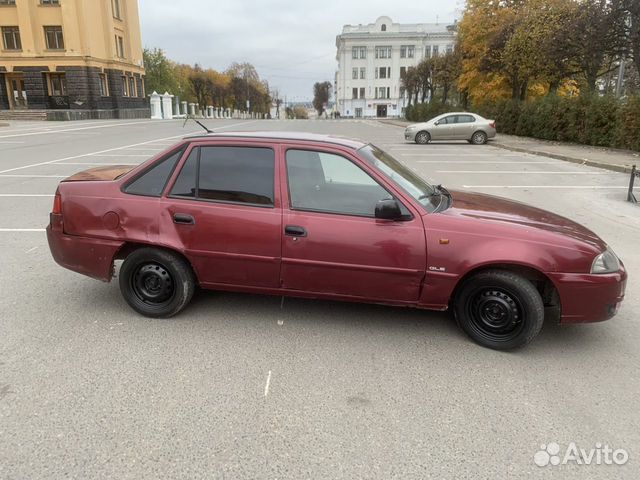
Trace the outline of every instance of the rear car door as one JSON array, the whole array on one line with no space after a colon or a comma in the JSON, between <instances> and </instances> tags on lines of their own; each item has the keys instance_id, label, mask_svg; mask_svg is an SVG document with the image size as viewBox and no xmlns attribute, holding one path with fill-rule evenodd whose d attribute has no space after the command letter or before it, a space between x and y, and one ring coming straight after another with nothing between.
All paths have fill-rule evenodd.
<instances>
[{"instance_id":1,"label":"rear car door","mask_svg":"<svg viewBox=\"0 0 640 480\"><path fill-rule=\"evenodd\" d=\"M470 139L475 130L475 118L471 115L457 115L456 121L453 127L455 139Z\"/></svg>"},{"instance_id":2,"label":"rear car door","mask_svg":"<svg viewBox=\"0 0 640 480\"><path fill-rule=\"evenodd\" d=\"M285 168L281 172L283 207L283 232L282 284L284 288L322 294L395 302L417 302L425 270L426 258L425 236L421 218L403 205L406 221L379 220L374 217L375 206L379 200L395 196L351 157L346 151L341 152L328 149L289 146L284 151Z\"/></svg>"},{"instance_id":3,"label":"rear car door","mask_svg":"<svg viewBox=\"0 0 640 480\"><path fill-rule=\"evenodd\" d=\"M184 252L196 270L200 283L211 285L220 284L265 287L279 287L282 213L276 187L277 166L274 147L269 144L203 144L192 146L182 163L180 171L176 173L165 198L161 221L161 238L173 243Z\"/></svg>"}]
</instances>

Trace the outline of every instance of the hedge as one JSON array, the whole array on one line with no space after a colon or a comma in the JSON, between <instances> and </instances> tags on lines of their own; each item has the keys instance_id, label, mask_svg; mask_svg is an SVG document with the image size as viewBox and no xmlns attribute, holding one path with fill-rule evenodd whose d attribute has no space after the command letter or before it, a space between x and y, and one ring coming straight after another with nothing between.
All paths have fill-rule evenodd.
<instances>
[{"instance_id":1,"label":"hedge","mask_svg":"<svg viewBox=\"0 0 640 480\"><path fill-rule=\"evenodd\" d=\"M472 110L488 118L496 120L498 132L538 138L547 140L572 142L589 145L629 149L640 151L640 95L621 100L608 96L595 96L565 97L549 96L523 102L507 99L475 106ZM439 104L420 104L406 108L406 118L411 121L424 121L446 112L458 109L451 106Z\"/></svg>"}]
</instances>

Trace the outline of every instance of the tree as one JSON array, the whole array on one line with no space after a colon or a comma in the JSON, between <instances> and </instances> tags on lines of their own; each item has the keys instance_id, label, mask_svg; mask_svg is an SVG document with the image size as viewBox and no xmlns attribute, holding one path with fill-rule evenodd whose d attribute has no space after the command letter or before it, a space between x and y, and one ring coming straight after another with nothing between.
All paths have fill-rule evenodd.
<instances>
[{"instance_id":1,"label":"tree","mask_svg":"<svg viewBox=\"0 0 640 480\"><path fill-rule=\"evenodd\" d=\"M163 50L157 48L151 49L145 48L143 51L143 60L145 68L145 85L147 93L155 91L162 94L166 91L174 94L178 89L176 76L174 70L174 64L166 56Z\"/></svg>"},{"instance_id":2,"label":"tree","mask_svg":"<svg viewBox=\"0 0 640 480\"><path fill-rule=\"evenodd\" d=\"M329 101L332 84L328 81L323 82L315 82L313 89L314 93L313 104L314 108L317 112L319 118L325 110L325 108Z\"/></svg>"},{"instance_id":3,"label":"tree","mask_svg":"<svg viewBox=\"0 0 640 480\"><path fill-rule=\"evenodd\" d=\"M411 106L413 97L415 97L414 103L417 104L417 100L419 88L419 81L417 68L412 66L407 68L401 77L401 84L405 91L408 98L408 102L407 106Z\"/></svg>"},{"instance_id":4,"label":"tree","mask_svg":"<svg viewBox=\"0 0 640 480\"><path fill-rule=\"evenodd\" d=\"M433 69L432 72L432 97L434 91L439 88L442 93L441 100L443 105L447 103L450 91L455 86L461 70L460 56L457 50L448 52L444 55L432 58Z\"/></svg>"}]
</instances>

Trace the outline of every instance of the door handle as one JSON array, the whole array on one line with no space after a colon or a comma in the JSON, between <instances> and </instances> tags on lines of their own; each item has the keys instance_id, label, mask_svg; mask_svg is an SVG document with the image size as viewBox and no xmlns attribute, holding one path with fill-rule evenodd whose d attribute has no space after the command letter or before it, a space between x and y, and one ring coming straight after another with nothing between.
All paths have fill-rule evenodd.
<instances>
[{"instance_id":1,"label":"door handle","mask_svg":"<svg viewBox=\"0 0 640 480\"><path fill-rule=\"evenodd\" d=\"M297 237L306 237L307 233L306 229L300 226L291 225L287 225L285 228L285 235Z\"/></svg>"},{"instance_id":2,"label":"door handle","mask_svg":"<svg viewBox=\"0 0 640 480\"><path fill-rule=\"evenodd\" d=\"M193 216L186 214L181 213L178 213L174 214L173 219L174 223L179 224L195 225L195 220Z\"/></svg>"}]
</instances>

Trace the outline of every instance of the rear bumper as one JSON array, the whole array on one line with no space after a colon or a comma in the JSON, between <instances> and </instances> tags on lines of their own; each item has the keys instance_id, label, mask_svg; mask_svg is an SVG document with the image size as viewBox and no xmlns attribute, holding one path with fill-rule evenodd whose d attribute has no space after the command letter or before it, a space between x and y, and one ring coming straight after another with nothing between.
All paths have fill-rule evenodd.
<instances>
[{"instance_id":1,"label":"rear bumper","mask_svg":"<svg viewBox=\"0 0 640 480\"><path fill-rule=\"evenodd\" d=\"M68 269L105 282L110 281L112 276L113 258L123 242L69 235L65 234L62 227L62 219L60 215L51 214L51 221L46 230L50 250L55 261L60 265Z\"/></svg>"},{"instance_id":2,"label":"rear bumper","mask_svg":"<svg viewBox=\"0 0 640 480\"><path fill-rule=\"evenodd\" d=\"M615 316L625 295L627 274L623 267L620 271L610 274L598 274L548 273L559 293L562 313L560 323L566 324L577 323L587 323L605 321Z\"/></svg>"}]
</instances>

